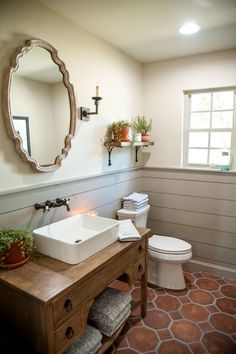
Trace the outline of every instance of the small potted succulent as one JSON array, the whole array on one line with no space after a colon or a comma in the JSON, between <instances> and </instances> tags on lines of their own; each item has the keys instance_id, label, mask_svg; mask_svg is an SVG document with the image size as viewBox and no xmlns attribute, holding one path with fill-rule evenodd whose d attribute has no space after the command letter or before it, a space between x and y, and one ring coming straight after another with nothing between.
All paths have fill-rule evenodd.
<instances>
[{"instance_id":1,"label":"small potted succulent","mask_svg":"<svg viewBox=\"0 0 236 354\"><path fill-rule=\"evenodd\" d=\"M0 228L0 267L5 268L15 268L22 265L27 262L33 247L33 239L32 230L24 228Z\"/></svg>"},{"instance_id":2,"label":"small potted succulent","mask_svg":"<svg viewBox=\"0 0 236 354\"><path fill-rule=\"evenodd\" d=\"M133 122L132 127L136 134L135 141L143 141L144 142L150 141L149 131L150 132L152 128L152 119L148 120L144 117L146 116L137 116L137 117ZM140 139L140 133L141 135L141 140ZM137 135L138 133L138 137Z\"/></svg>"}]
</instances>

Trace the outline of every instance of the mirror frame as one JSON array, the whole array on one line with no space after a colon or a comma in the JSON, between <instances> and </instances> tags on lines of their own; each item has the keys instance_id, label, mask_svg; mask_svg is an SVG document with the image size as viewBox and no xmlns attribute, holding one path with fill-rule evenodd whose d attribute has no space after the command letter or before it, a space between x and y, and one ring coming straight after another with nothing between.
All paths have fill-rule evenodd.
<instances>
[{"instance_id":1,"label":"mirror frame","mask_svg":"<svg viewBox=\"0 0 236 354\"><path fill-rule=\"evenodd\" d=\"M52 45L45 41L40 39L29 39L31 40L26 40L24 45L17 48L10 61L10 66L5 69L3 77L3 90L2 99L3 115L8 135L14 142L16 151L21 157L25 161L30 164L33 170L40 172L52 172L59 168L63 159L66 157L71 147L71 141L75 134L76 126L76 109L75 96L73 87L69 81L69 74L63 61L58 56L57 50ZM13 74L19 67L19 60L22 56L30 51L35 46L44 48L50 52L53 62L58 65L63 77L63 82L68 92L70 109L70 124L69 131L64 140L64 146L60 154L55 159L53 164L41 165L37 160L29 156L27 152L23 148L23 142L21 136L14 130L13 117L11 112L10 91Z\"/></svg>"}]
</instances>

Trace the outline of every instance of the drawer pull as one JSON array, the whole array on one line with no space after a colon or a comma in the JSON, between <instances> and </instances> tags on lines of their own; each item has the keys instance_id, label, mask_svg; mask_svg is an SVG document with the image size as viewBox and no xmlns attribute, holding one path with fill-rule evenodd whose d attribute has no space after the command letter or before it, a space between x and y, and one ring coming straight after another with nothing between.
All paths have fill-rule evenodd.
<instances>
[{"instance_id":1,"label":"drawer pull","mask_svg":"<svg viewBox=\"0 0 236 354\"><path fill-rule=\"evenodd\" d=\"M64 307L68 313L69 312L70 312L72 308L72 303L70 299L67 299L64 303Z\"/></svg>"},{"instance_id":2,"label":"drawer pull","mask_svg":"<svg viewBox=\"0 0 236 354\"><path fill-rule=\"evenodd\" d=\"M74 334L74 331L72 327L68 327L66 330L65 334L68 339L72 338Z\"/></svg>"},{"instance_id":3,"label":"drawer pull","mask_svg":"<svg viewBox=\"0 0 236 354\"><path fill-rule=\"evenodd\" d=\"M139 248L139 252L142 253L143 253L144 249L142 245L140 245Z\"/></svg>"},{"instance_id":4,"label":"drawer pull","mask_svg":"<svg viewBox=\"0 0 236 354\"><path fill-rule=\"evenodd\" d=\"M143 271L143 267L141 263L138 268L138 270L141 274Z\"/></svg>"}]
</instances>

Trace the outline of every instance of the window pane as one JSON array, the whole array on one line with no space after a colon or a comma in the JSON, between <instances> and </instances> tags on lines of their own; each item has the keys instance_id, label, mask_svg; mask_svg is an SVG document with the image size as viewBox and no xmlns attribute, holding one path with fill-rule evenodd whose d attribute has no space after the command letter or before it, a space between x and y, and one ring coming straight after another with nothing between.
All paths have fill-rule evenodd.
<instances>
[{"instance_id":1,"label":"window pane","mask_svg":"<svg viewBox=\"0 0 236 354\"><path fill-rule=\"evenodd\" d=\"M211 104L211 94L209 93L202 93L200 94L193 94L191 97L191 111L206 111L210 110Z\"/></svg>"},{"instance_id":2,"label":"window pane","mask_svg":"<svg viewBox=\"0 0 236 354\"><path fill-rule=\"evenodd\" d=\"M208 150L206 149L189 149L188 152L188 163L191 164L195 164L206 165L207 163L207 156Z\"/></svg>"},{"instance_id":3,"label":"window pane","mask_svg":"<svg viewBox=\"0 0 236 354\"><path fill-rule=\"evenodd\" d=\"M205 112L201 113L191 113L190 128L193 129L205 129L210 127L210 113L208 112Z\"/></svg>"},{"instance_id":4,"label":"window pane","mask_svg":"<svg viewBox=\"0 0 236 354\"><path fill-rule=\"evenodd\" d=\"M209 160L209 164L225 166L230 164L230 152L226 150L218 149L211 149L210 152Z\"/></svg>"},{"instance_id":5,"label":"window pane","mask_svg":"<svg viewBox=\"0 0 236 354\"><path fill-rule=\"evenodd\" d=\"M233 111L224 111L220 112L212 112L212 128L232 128L233 124Z\"/></svg>"},{"instance_id":6,"label":"window pane","mask_svg":"<svg viewBox=\"0 0 236 354\"><path fill-rule=\"evenodd\" d=\"M211 133L210 138L210 147L217 148L230 148L231 146L231 132L213 132L215 133Z\"/></svg>"},{"instance_id":7,"label":"window pane","mask_svg":"<svg viewBox=\"0 0 236 354\"><path fill-rule=\"evenodd\" d=\"M220 110L229 109L233 109L234 96L234 92L232 91L226 91L222 92L217 92L213 93L213 110Z\"/></svg>"},{"instance_id":8,"label":"window pane","mask_svg":"<svg viewBox=\"0 0 236 354\"><path fill-rule=\"evenodd\" d=\"M189 147L208 147L208 132L190 132L189 135Z\"/></svg>"}]
</instances>

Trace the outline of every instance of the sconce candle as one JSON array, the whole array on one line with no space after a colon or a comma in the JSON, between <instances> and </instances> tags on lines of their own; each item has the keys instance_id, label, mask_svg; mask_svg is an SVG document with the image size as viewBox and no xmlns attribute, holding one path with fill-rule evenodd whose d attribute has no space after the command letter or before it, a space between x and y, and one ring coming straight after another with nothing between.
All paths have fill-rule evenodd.
<instances>
[{"instance_id":1,"label":"sconce candle","mask_svg":"<svg viewBox=\"0 0 236 354\"><path fill-rule=\"evenodd\" d=\"M90 115L98 114L98 105L100 100L102 100L102 97L99 96L99 87L97 84L96 89L96 96L92 97L92 98L94 101L95 106L95 110L94 112L90 112L90 109L85 107L80 107L80 119L82 120L86 120L86 121L90 120Z\"/></svg>"}]
</instances>

